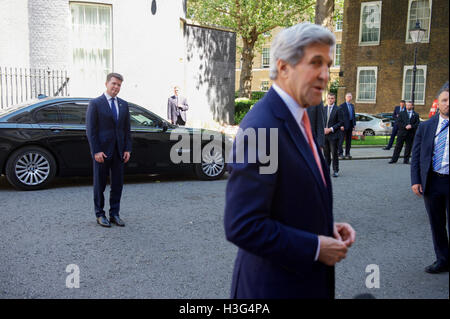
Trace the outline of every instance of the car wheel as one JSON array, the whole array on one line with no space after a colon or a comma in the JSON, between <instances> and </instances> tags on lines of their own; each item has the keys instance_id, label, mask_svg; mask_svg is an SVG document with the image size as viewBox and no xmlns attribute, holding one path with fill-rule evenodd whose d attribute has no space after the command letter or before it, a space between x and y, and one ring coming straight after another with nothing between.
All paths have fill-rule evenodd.
<instances>
[{"instance_id":1,"label":"car wheel","mask_svg":"<svg viewBox=\"0 0 450 319\"><path fill-rule=\"evenodd\" d=\"M212 146L206 145L202 150L202 159L201 163L195 165L195 171L196 175L199 179L206 180L213 180L220 179L224 174L226 170L226 166L223 149L217 146Z\"/></svg>"},{"instance_id":2,"label":"car wheel","mask_svg":"<svg viewBox=\"0 0 450 319\"><path fill-rule=\"evenodd\" d=\"M375 136L375 132L374 131L370 129L366 129L363 133L364 136Z\"/></svg>"},{"instance_id":3,"label":"car wheel","mask_svg":"<svg viewBox=\"0 0 450 319\"><path fill-rule=\"evenodd\" d=\"M15 151L8 159L6 167L6 177L10 184L21 190L36 190L44 188L54 177L56 173L56 163L54 157L46 150L40 147L34 146L28 146Z\"/></svg>"}]
</instances>

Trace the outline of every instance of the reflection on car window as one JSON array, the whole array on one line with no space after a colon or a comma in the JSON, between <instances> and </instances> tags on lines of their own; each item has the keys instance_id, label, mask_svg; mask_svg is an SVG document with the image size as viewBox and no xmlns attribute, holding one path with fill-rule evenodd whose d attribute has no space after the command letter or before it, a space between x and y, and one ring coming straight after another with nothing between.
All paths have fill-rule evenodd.
<instances>
[{"instance_id":1,"label":"reflection on car window","mask_svg":"<svg viewBox=\"0 0 450 319\"><path fill-rule=\"evenodd\" d=\"M86 117L87 105L83 104L72 103L69 103L65 104L61 104L60 106L60 110L63 123L68 124L85 124L86 120Z\"/></svg>"},{"instance_id":2,"label":"reflection on car window","mask_svg":"<svg viewBox=\"0 0 450 319\"><path fill-rule=\"evenodd\" d=\"M130 121L131 127L157 127L156 122L150 115L139 109L134 107L130 107L129 109L130 115Z\"/></svg>"},{"instance_id":3,"label":"reflection on car window","mask_svg":"<svg viewBox=\"0 0 450 319\"><path fill-rule=\"evenodd\" d=\"M38 123L57 123L59 122L58 111L58 107L56 106L50 106L37 110L39 111L35 112L34 118L37 124Z\"/></svg>"}]
</instances>

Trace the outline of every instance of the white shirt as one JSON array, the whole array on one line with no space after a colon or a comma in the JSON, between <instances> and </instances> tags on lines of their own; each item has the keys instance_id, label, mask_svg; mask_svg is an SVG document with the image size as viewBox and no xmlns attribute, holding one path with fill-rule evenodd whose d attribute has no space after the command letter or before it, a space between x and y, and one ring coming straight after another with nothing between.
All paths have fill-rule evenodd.
<instances>
[{"instance_id":1,"label":"white shirt","mask_svg":"<svg viewBox=\"0 0 450 319\"><path fill-rule=\"evenodd\" d=\"M277 93L286 105L296 121L301 131L307 142L308 142L308 138L306 134L305 129L303 126L302 120L306 109L302 107L288 94L277 85L278 84L273 83L272 86ZM317 236L318 242L315 258L314 261L318 260L320 249L320 240ZM316 152L317 152L316 144L312 144Z\"/></svg>"},{"instance_id":2,"label":"white shirt","mask_svg":"<svg viewBox=\"0 0 450 319\"><path fill-rule=\"evenodd\" d=\"M443 156L441 168L437 171L437 173L444 174L449 174L449 136L450 135L446 134L446 138L444 154ZM440 114L439 117L439 121L436 132L435 133L434 145L436 145L438 140L438 134L440 133L441 129L442 123L444 119ZM434 158L435 151L433 148L433 156Z\"/></svg>"},{"instance_id":3,"label":"white shirt","mask_svg":"<svg viewBox=\"0 0 450 319\"><path fill-rule=\"evenodd\" d=\"M119 118L119 114L118 99L116 95L114 102L117 114L117 118ZM105 92L104 94L108 102L108 106L109 104L111 108L111 101L112 97Z\"/></svg>"}]
</instances>

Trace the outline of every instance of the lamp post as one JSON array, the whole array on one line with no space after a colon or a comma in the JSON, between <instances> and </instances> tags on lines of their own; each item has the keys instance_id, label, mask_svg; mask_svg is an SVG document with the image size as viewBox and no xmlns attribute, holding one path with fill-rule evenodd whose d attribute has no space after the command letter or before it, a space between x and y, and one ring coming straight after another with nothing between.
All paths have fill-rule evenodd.
<instances>
[{"instance_id":1,"label":"lamp post","mask_svg":"<svg viewBox=\"0 0 450 319\"><path fill-rule=\"evenodd\" d=\"M420 43L424 36L426 32L426 30L420 27L420 23L417 19L414 29L410 29L410 35L413 43L415 43L414 59L413 76L412 91L411 96L411 100L414 106L415 96L415 91L416 73L417 69L416 65L417 51L417 43Z\"/></svg>"}]
</instances>

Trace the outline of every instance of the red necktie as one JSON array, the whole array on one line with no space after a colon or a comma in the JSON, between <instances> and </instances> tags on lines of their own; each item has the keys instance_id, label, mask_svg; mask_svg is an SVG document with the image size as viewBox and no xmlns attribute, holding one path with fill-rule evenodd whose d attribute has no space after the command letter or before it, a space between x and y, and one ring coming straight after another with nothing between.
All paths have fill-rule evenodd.
<instances>
[{"instance_id":1,"label":"red necktie","mask_svg":"<svg viewBox=\"0 0 450 319\"><path fill-rule=\"evenodd\" d=\"M309 145L314 156L317 165L321 174L324 184L327 185L326 182L323 172L322 167L319 156L317 150L314 146L314 142L312 134L310 122L309 117L306 111L305 111L303 115L302 121L308 140Z\"/></svg>"}]
</instances>

